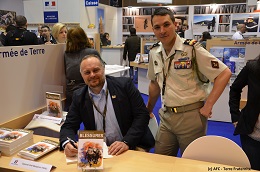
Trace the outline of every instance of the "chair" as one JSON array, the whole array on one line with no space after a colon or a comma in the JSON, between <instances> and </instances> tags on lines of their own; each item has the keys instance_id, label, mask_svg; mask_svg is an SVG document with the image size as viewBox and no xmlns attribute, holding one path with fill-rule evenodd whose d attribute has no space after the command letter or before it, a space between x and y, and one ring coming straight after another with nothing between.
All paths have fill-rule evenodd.
<instances>
[{"instance_id":1,"label":"chair","mask_svg":"<svg viewBox=\"0 0 260 172\"><path fill-rule=\"evenodd\" d=\"M236 143L229 139L221 136L215 136L211 135L209 136L204 136L199 138L195 140L191 143L189 145L185 150L182 156L182 158L192 159L222 164L233 166L250 168L251 166L247 156L240 146L239 147Z\"/></svg>"},{"instance_id":2,"label":"chair","mask_svg":"<svg viewBox=\"0 0 260 172\"><path fill-rule=\"evenodd\" d=\"M150 119L148 126L154 138L155 138L158 128L158 124L157 120L155 116L154 116L151 118Z\"/></svg>"}]
</instances>

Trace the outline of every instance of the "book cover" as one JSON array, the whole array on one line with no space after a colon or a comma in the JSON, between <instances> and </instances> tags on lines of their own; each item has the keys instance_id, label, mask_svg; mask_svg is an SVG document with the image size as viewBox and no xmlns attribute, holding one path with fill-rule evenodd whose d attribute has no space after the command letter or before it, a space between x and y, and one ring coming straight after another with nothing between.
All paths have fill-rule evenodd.
<instances>
[{"instance_id":1,"label":"book cover","mask_svg":"<svg viewBox=\"0 0 260 172\"><path fill-rule=\"evenodd\" d=\"M22 129L15 129L1 128L0 131L3 134L0 134L0 146L10 147L11 150L16 144L20 144L31 138L32 138L33 132L34 131Z\"/></svg>"},{"instance_id":2,"label":"book cover","mask_svg":"<svg viewBox=\"0 0 260 172\"><path fill-rule=\"evenodd\" d=\"M223 56L224 48L218 47L214 47L210 48L210 53L221 61L223 61Z\"/></svg>"},{"instance_id":3,"label":"book cover","mask_svg":"<svg viewBox=\"0 0 260 172\"><path fill-rule=\"evenodd\" d=\"M61 94L58 93L46 92L46 99L47 107L47 111L49 114L49 116L58 117L58 118L62 118L62 109Z\"/></svg>"},{"instance_id":4,"label":"book cover","mask_svg":"<svg viewBox=\"0 0 260 172\"><path fill-rule=\"evenodd\" d=\"M224 48L223 53L223 62L226 63L230 61L230 57L231 55L230 54L231 48Z\"/></svg>"},{"instance_id":5,"label":"book cover","mask_svg":"<svg viewBox=\"0 0 260 172\"><path fill-rule=\"evenodd\" d=\"M83 130L78 132L79 139L78 144L78 169L84 170L93 169L103 169L103 150L104 132L102 131L95 131Z\"/></svg>"},{"instance_id":6,"label":"book cover","mask_svg":"<svg viewBox=\"0 0 260 172\"><path fill-rule=\"evenodd\" d=\"M59 146L59 143L48 139L45 139L32 145L20 151L20 152L17 154L23 158L33 160L35 160L41 157L46 154L55 149Z\"/></svg>"},{"instance_id":7,"label":"book cover","mask_svg":"<svg viewBox=\"0 0 260 172\"><path fill-rule=\"evenodd\" d=\"M245 58L245 48L239 48L239 58Z\"/></svg>"}]
</instances>

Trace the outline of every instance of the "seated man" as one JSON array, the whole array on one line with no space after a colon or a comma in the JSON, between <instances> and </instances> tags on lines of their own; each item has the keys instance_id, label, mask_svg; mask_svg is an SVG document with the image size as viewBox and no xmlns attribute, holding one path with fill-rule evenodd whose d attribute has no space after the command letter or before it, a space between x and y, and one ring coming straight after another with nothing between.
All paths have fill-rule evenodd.
<instances>
[{"instance_id":1,"label":"seated man","mask_svg":"<svg viewBox=\"0 0 260 172\"><path fill-rule=\"evenodd\" d=\"M75 141L75 136L80 127L82 121L86 130L103 130L105 133L105 140L109 148L109 154L114 155L118 155L129 149L135 149L137 146L146 149L153 147L155 142L148 125L150 117L139 91L137 89L133 84L130 78L122 77L117 78L110 76L105 76L105 66L100 57L93 55L87 55L82 60L80 66L80 72L86 84L86 86L75 91L74 92L72 103L64 124L62 125L60 133L60 144L61 149L64 149L66 156L73 156L77 154L77 149L75 149L67 139L68 136Z\"/></svg>"}]
</instances>

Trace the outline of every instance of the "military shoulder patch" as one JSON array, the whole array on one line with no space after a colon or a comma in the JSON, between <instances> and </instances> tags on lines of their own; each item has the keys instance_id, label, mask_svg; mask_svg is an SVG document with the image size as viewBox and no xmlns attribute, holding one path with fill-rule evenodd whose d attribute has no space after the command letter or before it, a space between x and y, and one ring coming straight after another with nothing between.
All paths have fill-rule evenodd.
<instances>
[{"instance_id":1,"label":"military shoulder patch","mask_svg":"<svg viewBox=\"0 0 260 172\"><path fill-rule=\"evenodd\" d=\"M217 68L218 69L219 68L219 64L218 61L212 60L211 62L212 68Z\"/></svg>"},{"instance_id":2,"label":"military shoulder patch","mask_svg":"<svg viewBox=\"0 0 260 172\"><path fill-rule=\"evenodd\" d=\"M185 45L189 45L192 46L196 44L198 42L196 40L192 39L186 39L184 42Z\"/></svg>"},{"instance_id":3,"label":"military shoulder patch","mask_svg":"<svg viewBox=\"0 0 260 172\"><path fill-rule=\"evenodd\" d=\"M159 41L157 42L150 47L149 48L150 50L154 48L155 47L159 46L159 42L161 41Z\"/></svg>"}]
</instances>

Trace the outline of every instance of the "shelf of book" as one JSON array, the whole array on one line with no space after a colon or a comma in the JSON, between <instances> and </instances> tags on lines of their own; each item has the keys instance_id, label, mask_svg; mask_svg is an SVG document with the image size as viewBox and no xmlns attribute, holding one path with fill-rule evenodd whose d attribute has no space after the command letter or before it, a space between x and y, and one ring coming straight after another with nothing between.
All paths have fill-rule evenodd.
<instances>
[{"instance_id":1,"label":"shelf of book","mask_svg":"<svg viewBox=\"0 0 260 172\"><path fill-rule=\"evenodd\" d=\"M202 35L202 32L209 31L212 36L218 37L222 37L226 36L231 38L234 33L236 32L238 23L245 23L249 27L248 34L251 38L259 35L259 13L252 13L256 8L256 6L253 7L249 6L245 3L233 3L231 4L208 4L197 6L199 5L179 6L165 6L173 11L175 15L175 22L177 22L181 25L185 24L189 25L193 32L193 35ZM148 35L153 35L150 22L151 18L151 15L157 7L135 7L131 8L124 7L122 10L122 25L123 43L129 34L129 30L132 26L137 29L137 35L141 36L150 37ZM254 30L249 28L253 24L255 25ZM250 23L248 22L249 18L253 18Z\"/></svg>"}]
</instances>

